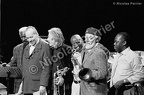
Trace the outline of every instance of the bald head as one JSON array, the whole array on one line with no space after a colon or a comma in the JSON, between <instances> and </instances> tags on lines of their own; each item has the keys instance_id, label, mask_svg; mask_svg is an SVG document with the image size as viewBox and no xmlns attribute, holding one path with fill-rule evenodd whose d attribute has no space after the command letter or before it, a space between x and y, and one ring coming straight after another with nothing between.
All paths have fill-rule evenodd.
<instances>
[{"instance_id":1,"label":"bald head","mask_svg":"<svg viewBox=\"0 0 144 95\"><path fill-rule=\"evenodd\" d=\"M70 40L71 44L78 43L83 43L83 40L80 35L76 34L72 36Z\"/></svg>"},{"instance_id":2,"label":"bald head","mask_svg":"<svg viewBox=\"0 0 144 95\"><path fill-rule=\"evenodd\" d=\"M31 26L28 26L25 32L27 36L27 34L30 34L35 35L39 35L35 27Z\"/></svg>"}]
</instances>

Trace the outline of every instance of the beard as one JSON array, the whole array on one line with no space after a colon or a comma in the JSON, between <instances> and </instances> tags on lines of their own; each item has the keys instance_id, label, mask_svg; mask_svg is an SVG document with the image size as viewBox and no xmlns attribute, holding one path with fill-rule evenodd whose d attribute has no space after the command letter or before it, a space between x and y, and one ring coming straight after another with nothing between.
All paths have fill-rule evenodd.
<instances>
[{"instance_id":1,"label":"beard","mask_svg":"<svg viewBox=\"0 0 144 95\"><path fill-rule=\"evenodd\" d=\"M89 50L90 49L94 47L96 43L95 41L90 41L92 42L87 42L85 45L85 49Z\"/></svg>"}]
</instances>

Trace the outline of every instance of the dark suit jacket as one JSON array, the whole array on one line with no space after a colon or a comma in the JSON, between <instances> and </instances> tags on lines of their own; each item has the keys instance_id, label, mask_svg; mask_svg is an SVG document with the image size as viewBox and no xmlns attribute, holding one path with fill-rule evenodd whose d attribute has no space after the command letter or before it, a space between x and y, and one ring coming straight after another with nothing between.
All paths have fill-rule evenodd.
<instances>
[{"instance_id":1,"label":"dark suit jacket","mask_svg":"<svg viewBox=\"0 0 144 95\"><path fill-rule=\"evenodd\" d=\"M106 85L107 79L106 81L107 73L107 59L105 51L100 47L102 46L98 46L101 44L98 44L98 45L94 47L91 51L86 54L85 54L82 64L84 68L89 68L92 72L92 76L91 74L92 79L96 80L94 81L89 81L91 82L83 81L82 81L80 85L81 85L81 95L107 95L107 85L106 87L107 83Z\"/></svg>"},{"instance_id":2,"label":"dark suit jacket","mask_svg":"<svg viewBox=\"0 0 144 95\"><path fill-rule=\"evenodd\" d=\"M17 73L18 80L17 77L14 82L14 93L17 93L19 88L19 86L22 80L21 81L22 75L22 65L21 60L22 62L22 56L23 50L27 44L28 43L22 43L14 47L13 51L13 55L9 63L8 64L13 67L17 67L18 69L17 70L19 71L16 71Z\"/></svg>"},{"instance_id":3,"label":"dark suit jacket","mask_svg":"<svg viewBox=\"0 0 144 95\"><path fill-rule=\"evenodd\" d=\"M11 66L16 66L21 69L21 65L22 67L21 63L22 59L22 55L24 47L26 44L24 43L22 43L14 47L13 51L13 55L9 63L7 63Z\"/></svg>"},{"instance_id":4,"label":"dark suit jacket","mask_svg":"<svg viewBox=\"0 0 144 95\"><path fill-rule=\"evenodd\" d=\"M49 45L41 39L40 39L38 44L36 46L31 55L29 55L29 45L27 45L24 51L23 60L23 92L26 93L34 93L32 92L38 91L40 86L44 86L46 87L48 86L48 82L49 78L51 62L49 60L51 56L50 54Z\"/></svg>"}]
</instances>

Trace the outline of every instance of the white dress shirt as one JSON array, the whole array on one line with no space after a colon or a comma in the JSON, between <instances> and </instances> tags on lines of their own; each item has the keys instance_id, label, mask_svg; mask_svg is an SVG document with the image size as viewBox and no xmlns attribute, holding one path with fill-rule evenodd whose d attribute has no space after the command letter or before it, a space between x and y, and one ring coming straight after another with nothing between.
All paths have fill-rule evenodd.
<instances>
[{"instance_id":1,"label":"white dress shirt","mask_svg":"<svg viewBox=\"0 0 144 95\"><path fill-rule=\"evenodd\" d=\"M121 80L128 79L131 83L132 85L132 83L140 81L143 77L144 79L144 69L142 65L141 58L140 56L130 49L130 47L126 48L123 52L119 53L118 52L114 59L114 64L113 62L112 69L111 80L110 85L111 87L117 82Z\"/></svg>"},{"instance_id":2,"label":"white dress shirt","mask_svg":"<svg viewBox=\"0 0 144 95\"><path fill-rule=\"evenodd\" d=\"M39 39L38 39L35 45L33 45L29 44L30 48L29 51L29 55L31 55L36 46L39 42Z\"/></svg>"},{"instance_id":3,"label":"white dress shirt","mask_svg":"<svg viewBox=\"0 0 144 95\"><path fill-rule=\"evenodd\" d=\"M29 54L30 56L35 48L35 46L31 45L30 46Z\"/></svg>"},{"instance_id":4,"label":"white dress shirt","mask_svg":"<svg viewBox=\"0 0 144 95\"><path fill-rule=\"evenodd\" d=\"M79 65L81 65L82 63L81 53L78 52L74 53L73 57L77 60L76 62L79 62L76 65L74 65L73 75L74 74L74 80L80 81L79 77L78 77L78 74L80 69L79 67ZM72 86L71 86L72 88L71 89L73 90L71 91L71 95L80 95L80 84L79 83L76 83L73 81ZM73 64L75 64L74 62ZM78 65L78 64L80 64Z\"/></svg>"}]
</instances>

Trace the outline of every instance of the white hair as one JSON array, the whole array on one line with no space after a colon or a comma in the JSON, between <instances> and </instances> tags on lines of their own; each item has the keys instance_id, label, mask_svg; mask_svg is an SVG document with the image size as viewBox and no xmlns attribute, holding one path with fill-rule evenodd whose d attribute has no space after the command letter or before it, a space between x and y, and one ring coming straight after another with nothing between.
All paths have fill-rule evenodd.
<instances>
[{"instance_id":1,"label":"white hair","mask_svg":"<svg viewBox=\"0 0 144 95\"><path fill-rule=\"evenodd\" d=\"M55 28L51 28L51 29L47 31L50 33L54 36L54 40L56 40L60 46L64 41L65 40L62 32L60 28L54 27Z\"/></svg>"},{"instance_id":2,"label":"white hair","mask_svg":"<svg viewBox=\"0 0 144 95\"><path fill-rule=\"evenodd\" d=\"M21 27L19 30L19 34L20 36L22 32L23 34L27 29L29 27L24 26L26 27Z\"/></svg>"},{"instance_id":3,"label":"white hair","mask_svg":"<svg viewBox=\"0 0 144 95\"><path fill-rule=\"evenodd\" d=\"M19 32L27 31L25 30L29 27L24 26L26 27L21 27L19 30Z\"/></svg>"}]
</instances>

